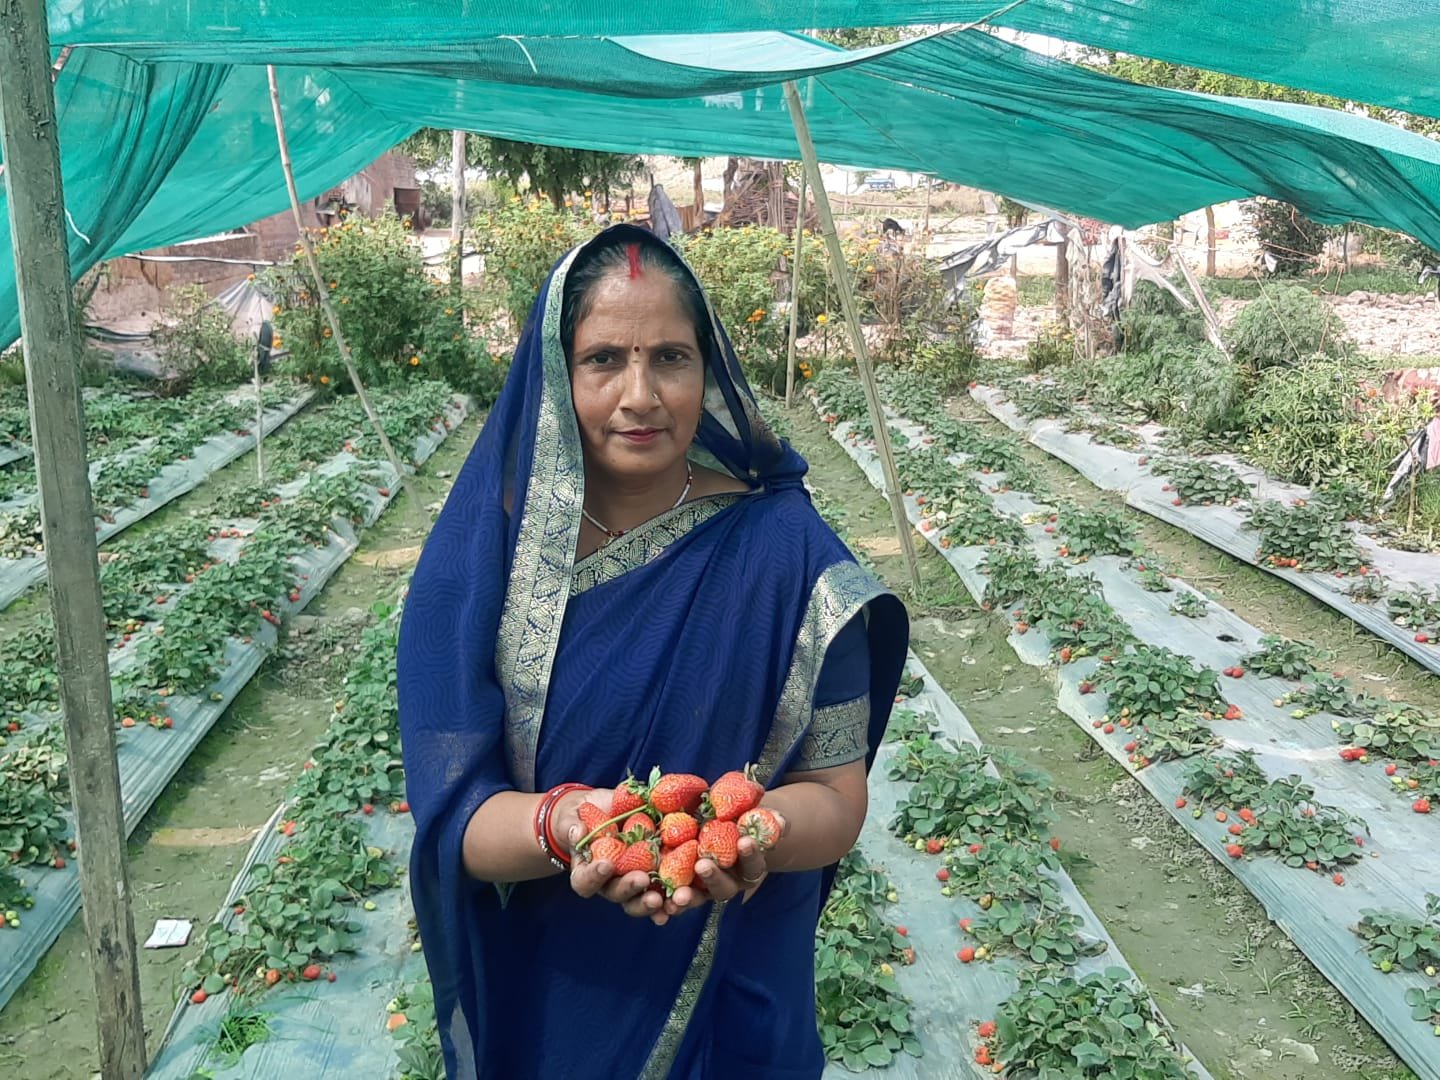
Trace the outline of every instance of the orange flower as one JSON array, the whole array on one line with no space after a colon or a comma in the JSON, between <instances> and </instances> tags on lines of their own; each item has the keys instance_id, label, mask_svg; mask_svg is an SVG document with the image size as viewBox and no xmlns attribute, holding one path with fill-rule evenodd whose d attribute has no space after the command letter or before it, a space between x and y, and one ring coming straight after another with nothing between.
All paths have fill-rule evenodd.
<instances>
[{"instance_id":1,"label":"orange flower","mask_svg":"<svg viewBox=\"0 0 1440 1080\"><path fill-rule=\"evenodd\" d=\"M328 339L332 337L332 329L327 326L322 331L323 337Z\"/></svg>"},{"instance_id":2,"label":"orange flower","mask_svg":"<svg viewBox=\"0 0 1440 1080\"><path fill-rule=\"evenodd\" d=\"M320 378L320 383L323 385L328 385L330 382L330 377L327 375L322 375Z\"/></svg>"},{"instance_id":3,"label":"orange flower","mask_svg":"<svg viewBox=\"0 0 1440 1080\"><path fill-rule=\"evenodd\" d=\"M412 367L420 365L420 357L416 355L412 355L409 360L409 363Z\"/></svg>"}]
</instances>

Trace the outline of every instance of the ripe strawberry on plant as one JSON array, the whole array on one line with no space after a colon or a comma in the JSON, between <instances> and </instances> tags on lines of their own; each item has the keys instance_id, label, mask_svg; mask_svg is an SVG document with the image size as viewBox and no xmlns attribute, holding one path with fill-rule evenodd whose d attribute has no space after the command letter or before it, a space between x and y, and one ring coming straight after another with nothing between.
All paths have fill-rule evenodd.
<instances>
[{"instance_id":1,"label":"ripe strawberry on plant","mask_svg":"<svg viewBox=\"0 0 1440 1080\"><path fill-rule=\"evenodd\" d=\"M732 821L712 820L704 824L700 830L698 840L698 857L711 859L722 869L731 869L738 861L738 841L740 837L739 827Z\"/></svg>"},{"instance_id":2,"label":"ripe strawberry on plant","mask_svg":"<svg viewBox=\"0 0 1440 1080\"><path fill-rule=\"evenodd\" d=\"M684 812L672 812L665 815L661 820L658 831L662 846L666 848L677 848L689 841L697 838L699 831L699 822L691 815Z\"/></svg>"},{"instance_id":3,"label":"ripe strawberry on plant","mask_svg":"<svg viewBox=\"0 0 1440 1080\"><path fill-rule=\"evenodd\" d=\"M753 779L753 767L748 767L743 771L731 771L723 775L711 785L707 799L709 809L714 818L721 821L735 821L742 814L758 805L764 794L764 787Z\"/></svg>"},{"instance_id":4,"label":"ripe strawberry on plant","mask_svg":"<svg viewBox=\"0 0 1440 1080\"><path fill-rule=\"evenodd\" d=\"M683 811L689 813L697 811L709 784L700 776L682 774L663 774L650 786L649 799L650 805L662 815Z\"/></svg>"},{"instance_id":5,"label":"ripe strawberry on plant","mask_svg":"<svg viewBox=\"0 0 1440 1080\"><path fill-rule=\"evenodd\" d=\"M676 848L665 852L661 856L658 874L659 880L668 895L673 895L679 888L692 884L695 876L695 864L698 858L698 841L690 840Z\"/></svg>"},{"instance_id":6,"label":"ripe strawberry on plant","mask_svg":"<svg viewBox=\"0 0 1440 1080\"><path fill-rule=\"evenodd\" d=\"M763 851L773 848L780 838L782 831L780 820L773 811L763 807L757 807L745 812L736 822L741 833L755 840L758 848Z\"/></svg>"}]
</instances>

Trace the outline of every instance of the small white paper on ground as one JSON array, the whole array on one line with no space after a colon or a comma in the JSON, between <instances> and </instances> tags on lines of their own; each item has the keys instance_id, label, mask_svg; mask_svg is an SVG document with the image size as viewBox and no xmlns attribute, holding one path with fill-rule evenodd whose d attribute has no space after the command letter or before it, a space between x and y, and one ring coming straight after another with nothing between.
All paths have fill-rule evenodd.
<instances>
[{"instance_id":1,"label":"small white paper on ground","mask_svg":"<svg viewBox=\"0 0 1440 1080\"><path fill-rule=\"evenodd\" d=\"M151 934L144 944L144 948L150 949L178 947L187 944L193 928L193 921L181 919L161 919L156 922Z\"/></svg>"}]
</instances>

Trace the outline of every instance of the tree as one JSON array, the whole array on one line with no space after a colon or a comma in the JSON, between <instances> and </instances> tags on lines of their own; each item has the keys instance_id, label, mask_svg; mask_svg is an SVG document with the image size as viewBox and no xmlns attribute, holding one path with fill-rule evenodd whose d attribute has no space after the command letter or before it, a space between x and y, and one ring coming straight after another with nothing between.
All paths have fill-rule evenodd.
<instances>
[{"instance_id":1,"label":"tree","mask_svg":"<svg viewBox=\"0 0 1440 1080\"><path fill-rule=\"evenodd\" d=\"M642 171L644 162L637 156L590 150L565 148L472 135L467 141L467 160L469 165L483 168L488 175L505 178L517 187L526 179L532 191L545 193L557 208L563 207L566 195L583 191L609 192L632 182ZM448 130L423 128L399 145L400 152L413 156L421 166L433 167L450 161L451 134Z\"/></svg>"}]
</instances>

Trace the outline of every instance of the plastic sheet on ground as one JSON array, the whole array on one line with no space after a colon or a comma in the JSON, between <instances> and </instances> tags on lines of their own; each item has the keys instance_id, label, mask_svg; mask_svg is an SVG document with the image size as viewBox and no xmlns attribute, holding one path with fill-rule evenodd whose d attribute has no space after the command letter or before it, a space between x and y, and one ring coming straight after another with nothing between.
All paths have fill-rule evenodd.
<instances>
[{"instance_id":1,"label":"plastic sheet on ground","mask_svg":"<svg viewBox=\"0 0 1440 1080\"><path fill-rule=\"evenodd\" d=\"M149 1080L189 1080L201 1072L214 1080L267 1079L290 1076L327 1076L384 1080L397 1072L399 1043L386 1029L386 1004L403 986L424 974L423 956L411 950L409 889L402 883L374 894L375 911L354 908L353 916L361 926L355 953L339 954L325 966L336 974L336 982L299 983L266 995L260 1004L267 1017L268 1039L250 1046L239 1059L226 1059L214 1051L218 1030L234 1001L231 993L216 994L199 1007L182 998L172 1015L160 1047L146 1075ZM271 860L286 840L275 827L286 807L284 803L259 834L215 920L231 923L234 903L246 891L253 865ZM381 813L357 818L367 831L369 844L384 849L403 867L413 838L413 821L408 815Z\"/></svg>"},{"instance_id":2,"label":"plastic sheet on ground","mask_svg":"<svg viewBox=\"0 0 1440 1080\"><path fill-rule=\"evenodd\" d=\"M1343 590L1357 578L1337 578L1331 573L1276 568L1258 560L1259 533L1245 527L1247 516L1236 506L1173 505L1174 494L1163 490L1167 479L1139 463L1140 455L1159 453L1154 424L1137 431L1151 446L1135 451L1094 443L1085 432L1067 432L1063 420L1026 421L998 388L981 386L971 391L971 396L1001 422L1050 455L1076 469L1098 488L1123 494L1127 504L1184 531L1229 554L1286 581L1343 614L1433 672L1440 673L1440 643L1416 643L1413 630L1398 625L1387 615L1383 601L1367 604L1351 599ZM1402 589L1434 588L1440 581L1440 554L1408 552L1385 547L1358 529L1353 537L1368 563L1394 587ZM1250 485L1258 499L1289 500L1312 497L1310 489L1278 481L1231 455L1214 455L1203 458L1229 467Z\"/></svg>"},{"instance_id":3,"label":"plastic sheet on ground","mask_svg":"<svg viewBox=\"0 0 1440 1080\"><path fill-rule=\"evenodd\" d=\"M148 483L148 495L116 511L112 522L97 521L96 543L103 543L172 501L199 486L213 473L223 468L255 447L256 437L253 431L243 437L232 431L217 433L192 449L188 461L173 461ZM0 609L7 607L31 588L47 578L45 554L40 553L16 559L0 559ZM286 403L266 410L263 416L263 433L270 435L305 407L314 395L314 391L306 390ZM248 390L237 391L237 400L249 399L253 404L253 393ZM9 504L17 506L33 502L37 495ZM95 477L99 463L91 463L91 479Z\"/></svg>"},{"instance_id":4,"label":"plastic sheet on ground","mask_svg":"<svg viewBox=\"0 0 1440 1080\"><path fill-rule=\"evenodd\" d=\"M992 1076L990 1069L974 1064L977 1023L996 1017L999 1005L1016 991L1015 963L1009 958L962 966L955 953L969 941L957 927L957 919L984 914L972 900L962 896L942 897L934 875L940 860L914 851L893 835L887 826L911 784L887 779L888 762L900 744L887 741L880 752L869 778L870 805L858 844L868 863L884 870L899 894L899 901L884 910L887 922L905 926L916 953L915 965L896 968L896 982L913 1003L912 1021L925 1053L920 1059L898 1054L890 1066L874 1075L919 1080L941 1076L968 1077ZM924 690L899 705L925 716L951 740L980 745L980 740L964 715L912 652L907 665L909 672L924 677ZM1083 959L1071 970L1078 975L1129 965L1069 877L1062 874L1054 879L1068 908L1083 920L1082 935L1108 943L1103 954ZM832 1063L824 1074L831 1080L855 1075ZM1198 1062L1191 1069L1199 1077L1210 1076Z\"/></svg>"},{"instance_id":5,"label":"plastic sheet on ground","mask_svg":"<svg viewBox=\"0 0 1440 1080\"><path fill-rule=\"evenodd\" d=\"M166 731L141 724L115 733L126 834L134 829L187 758L251 678L277 641L278 629L264 621L254 632L249 645L233 637L226 643L224 667L218 682L202 695L171 697L166 713L174 719L174 728ZM35 903L17 928L5 931L6 952L0 956L0 1009L7 1003L80 907L78 871L73 860L62 870L28 867L24 876L30 884ZM282 621L306 607L358 547L359 535L348 523L337 522L327 547L307 549L293 560L300 579L298 602L279 597L272 608ZM399 492L398 478L387 462L365 463L392 494L384 496L372 488L363 526L373 525ZM416 441L414 462L421 465L451 432L439 424ZM357 459L344 452L319 467L317 471L331 474L347 470ZM469 399L457 395L446 414L454 425L469 410ZM304 483L301 479L278 489L282 495L293 495ZM133 656L134 643L113 662L116 668ZM47 722L59 722L53 714Z\"/></svg>"},{"instance_id":6,"label":"plastic sheet on ground","mask_svg":"<svg viewBox=\"0 0 1440 1080\"><path fill-rule=\"evenodd\" d=\"M1107 713L1104 693L1080 694L1079 683L1093 678L1099 663L1091 657L1060 667L1056 682L1058 706L1158 800L1174 819L1253 893L1276 923L1423 1080L1440 1080L1440 1044L1427 1024L1411 1020L1405 990L1429 985L1418 973L1381 973L1371 963L1350 927L1359 922L1362 909L1384 909L1423 918L1424 892L1440 881L1440 840L1433 820L1411 812L1408 800L1396 797L1378 759L1367 765L1342 763L1328 713L1318 713L1299 721L1272 703L1297 684L1252 675L1226 683L1222 691L1245 715L1238 721L1216 721L1212 727L1227 751L1251 749L1270 780L1296 774L1315 788L1323 802L1362 817L1369 825L1365 859L1345 870L1345 886L1336 887L1329 876L1288 868L1272 857L1230 859L1224 850L1231 837L1209 816L1198 819L1173 805L1182 790L1185 761L1159 762L1137 772L1129 765L1121 734L1106 736L1091 723ZM1118 557L1094 557L1077 569L1098 578L1107 600L1145 646L1163 646L1216 670L1235 665L1256 648L1262 632L1214 602L1200 620L1176 615L1169 610L1174 595L1144 591ZM979 568L988 548L940 546L938 529L920 531L979 601L987 581ZM839 423L831 433L878 490L884 490L880 462L871 444L848 439L849 423ZM1018 657L1034 667L1050 664L1051 647L1039 629L1009 636ZM1041 511L1043 504L1014 491L988 496L997 509L1016 518ZM1047 561L1057 559L1059 542L1038 524L1026 528L1030 548ZM913 497L904 497L908 515L918 529L924 519ZM987 493L1004 474L974 475ZM921 429L903 420L895 425L908 435L919 436ZM1171 579L1174 589L1196 592L1180 580Z\"/></svg>"}]
</instances>

